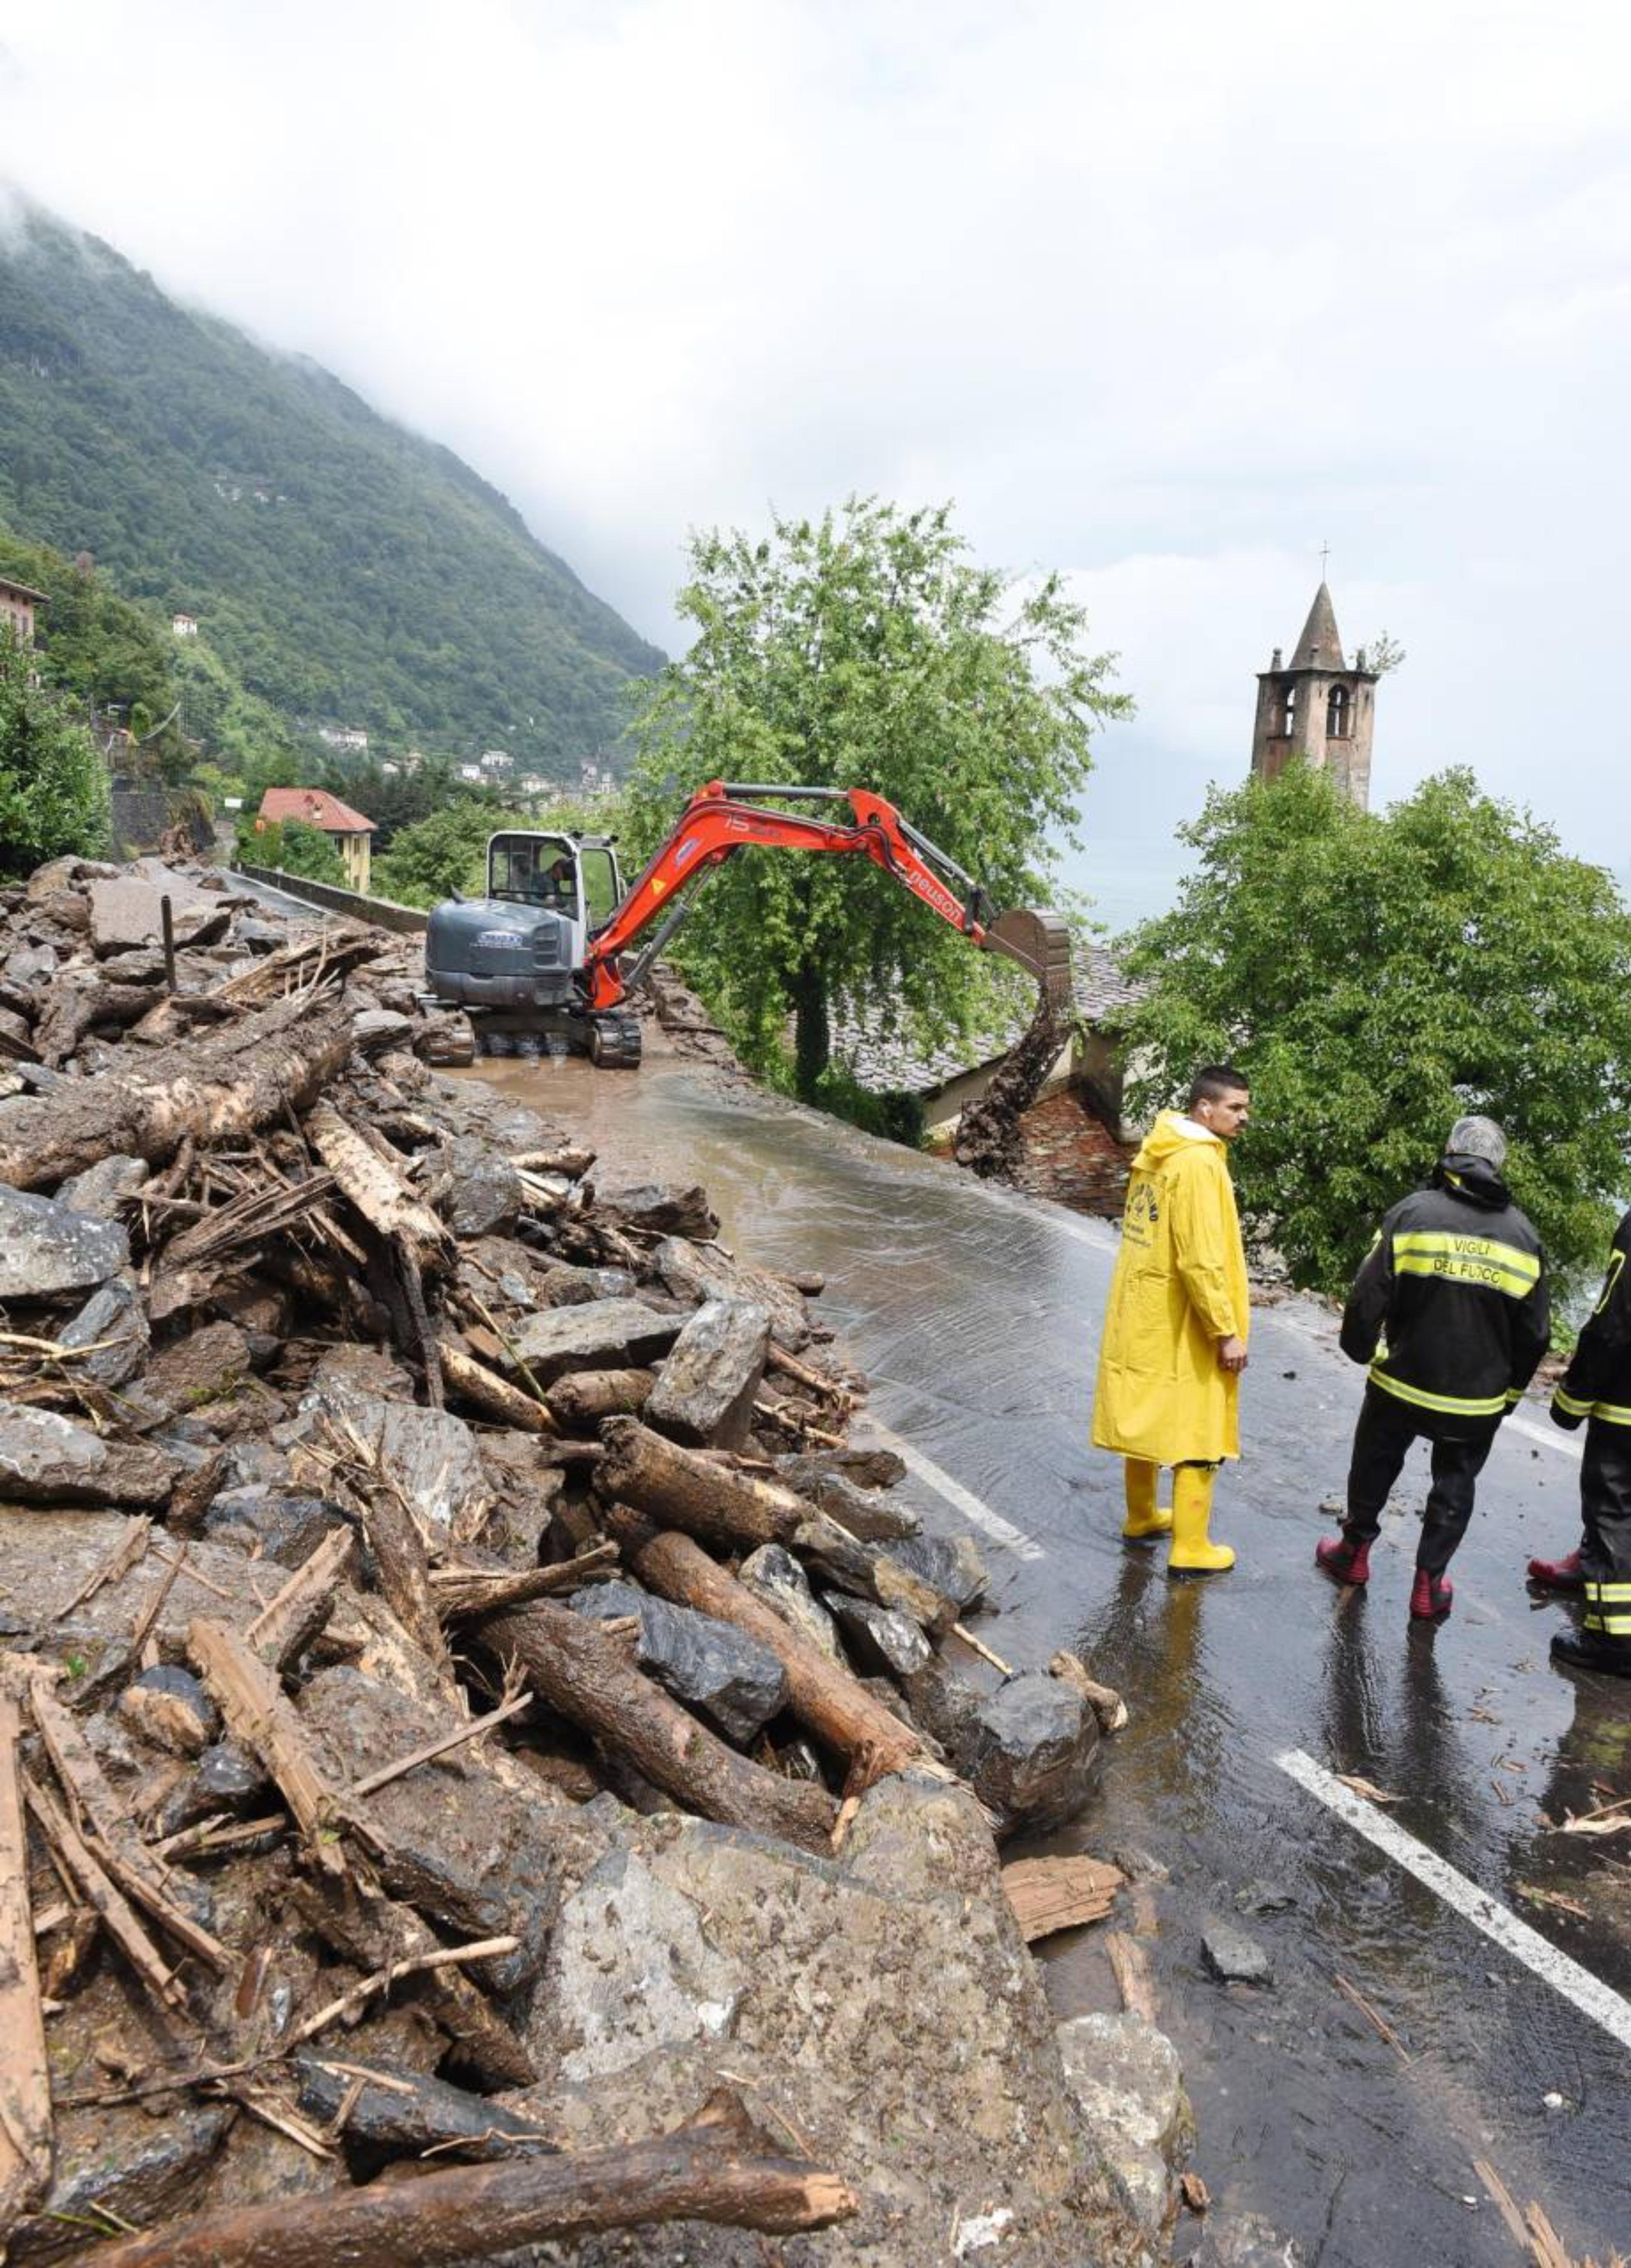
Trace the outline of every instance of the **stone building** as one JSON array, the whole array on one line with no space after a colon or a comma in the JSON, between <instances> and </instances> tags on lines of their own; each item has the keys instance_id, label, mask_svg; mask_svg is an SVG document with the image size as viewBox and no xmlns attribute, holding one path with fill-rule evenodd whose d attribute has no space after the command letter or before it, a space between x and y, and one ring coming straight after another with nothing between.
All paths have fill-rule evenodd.
<instances>
[{"instance_id":1,"label":"stone building","mask_svg":"<svg viewBox=\"0 0 1631 2268\"><path fill-rule=\"evenodd\" d=\"M1293 755L1329 770L1361 810L1368 807L1377 674L1367 667L1365 649L1360 648L1352 668L1346 663L1328 586L1322 580L1289 666L1282 664L1282 650L1275 647L1268 670L1260 674L1252 753L1252 773L1272 781Z\"/></svg>"}]
</instances>

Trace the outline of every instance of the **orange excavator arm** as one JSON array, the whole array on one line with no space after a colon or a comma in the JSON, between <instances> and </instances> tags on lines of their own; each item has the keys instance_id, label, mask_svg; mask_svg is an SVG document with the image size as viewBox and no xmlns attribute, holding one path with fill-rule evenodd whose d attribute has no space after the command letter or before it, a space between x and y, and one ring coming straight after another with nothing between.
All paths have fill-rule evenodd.
<instances>
[{"instance_id":1,"label":"orange excavator arm","mask_svg":"<svg viewBox=\"0 0 1631 2268\"><path fill-rule=\"evenodd\" d=\"M676 902L701 875L749 845L867 857L977 946L1002 953L1028 970L1058 1006L1069 997L1069 945L1062 924L1054 916L1020 912L996 919L981 885L915 829L887 799L866 791L712 782L696 791L668 838L587 948L584 971L591 1010L615 1008L677 925L687 907ZM847 803L854 822L847 824L765 806L766 803L816 799ZM618 960L660 915L666 918L626 978Z\"/></svg>"}]
</instances>

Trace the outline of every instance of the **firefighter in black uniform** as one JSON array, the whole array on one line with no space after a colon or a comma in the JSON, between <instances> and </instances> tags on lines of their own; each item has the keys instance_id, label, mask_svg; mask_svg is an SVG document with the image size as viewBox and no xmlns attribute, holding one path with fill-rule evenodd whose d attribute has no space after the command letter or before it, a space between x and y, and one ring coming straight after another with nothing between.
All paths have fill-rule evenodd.
<instances>
[{"instance_id":1,"label":"firefighter in black uniform","mask_svg":"<svg viewBox=\"0 0 1631 2268\"><path fill-rule=\"evenodd\" d=\"M1549 1343L1549 1300L1544 1259L1537 1233L1499 1177L1507 1147L1500 1127L1485 1116L1458 1119L1429 1188L1413 1193L1389 1211L1350 1292L1340 1338L1345 1354L1370 1366L1369 1382L1354 1440L1342 1535L1317 1547L1317 1565L1345 1585L1367 1581L1369 1547L1379 1530L1382 1511L1414 1439L1430 1441L1432 1474L1410 1603L1415 1619L1439 1620L1451 1610L1452 1587L1444 1573L1471 1518L1477 1481L1502 1419L1520 1398Z\"/></svg>"},{"instance_id":2,"label":"firefighter in black uniform","mask_svg":"<svg viewBox=\"0 0 1631 2268\"><path fill-rule=\"evenodd\" d=\"M1615 1230L1604 1290L1551 1403L1554 1421L1569 1429L1587 1423L1582 1470L1583 1542L1578 1554L1585 1610L1580 1632L1553 1638L1551 1657L1561 1664L1631 1677L1631 1288L1627 1263L1631 1252L1631 1211Z\"/></svg>"}]
</instances>

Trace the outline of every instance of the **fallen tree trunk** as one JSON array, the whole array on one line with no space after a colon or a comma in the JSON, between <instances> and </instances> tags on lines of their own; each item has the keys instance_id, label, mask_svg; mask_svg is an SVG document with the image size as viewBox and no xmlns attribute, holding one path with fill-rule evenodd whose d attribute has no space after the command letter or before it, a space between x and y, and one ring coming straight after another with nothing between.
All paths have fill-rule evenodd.
<instances>
[{"instance_id":1,"label":"fallen tree trunk","mask_svg":"<svg viewBox=\"0 0 1631 2268\"><path fill-rule=\"evenodd\" d=\"M45 1097L16 1102L7 1112L0 1138L0 1181L26 1190L51 1188L114 1153L139 1157L151 1165L165 1164L188 1137L203 1145L246 1134L283 1115L287 1104L301 1108L346 1061L352 1046L350 1015L335 1001L317 1007L301 998L283 1003L205 1040L158 1051L121 1066L118 1076L65 1081Z\"/></svg>"},{"instance_id":2,"label":"fallen tree trunk","mask_svg":"<svg viewBox=\"0 0 1631 2268\"><path fill-rule=\"evenodd\" d=\"M647 1587L663 1597L731 1624L775 1652L788 1675L788 1707L812 1733L853 1764L849 1793L857 1793L880 1777L929 1761L922 1742L912 1729L714 1560L687 1536L672 1531L654 1534L626 1514L608 1517L608 1530L622 1547L627 1563Z\"/></svg>"},{"instance_id":3,"label":"fallen tree trunk","mask_svg":"<svg viewBox=\"0 0 1631 2268\"><path fill-rule=\"evenodd\" d=\"M801 1527L815 1516L813 1507L788 1488L731 1469L709 1457L670 1442L630 1417L609 1419L601 1429L606 1454L596 1473L596 1491L604 1502L620 1501L651 1516L656 1521L726 1549L775 1542L790 1545Z\"/></svg>"},{"instance_id":4,"label":"fallen tree trunk","mask_svg":"<svg viewBox=\"0 0 1631 2268\"><path fill-rule=\"evenodd\" d=\"M498 1658L518 1660L533 1690L558 1712L634 1764L647 1779L696 1813L725 1823L776 1835L805 1848L826 1852L837 1817L837 1807L824 1789L783 1778L731 1749L636 1668L619 1638L569 1610L539 1600L524 1609L491 1615L479 1624L483 1642Z\"/></svg>"},{"instance_id":5,"label":"fallen tree trunk","mask_svg":"<svg viewBox=\"0 0 1631 2268\"><path fill-rule=\"evenodd\" d=\"M52 2104L40 1982L37 1971L20 1768L22 1730L17 1695L0 1685L0 2248L4 2247L17 2219L43 2195L50 2183L52 2165Z\"/></svg>"},{"instance_id":6,"label":"fallen tree trunk","mask_svg":"<svg viewBox=\"0 0 1631 2268\"><path fill-rule=\"evenodd\" d=\"M665 2138L569 2155L534 2157L209 2214L160 2232L98 2248L99 2268L393 2268L408 2259L424 2268L502 2253L542 2241L674 2220L700 2220L780 2234L821 2228L854 2213L859 2200L838 2176L777 2154L731 2096L716 2095L699 2119Z\"/></svg>"},{"instance_id":7,"label":"fallen tree trunk","mask_svg":"<svg viewBox=\"0 0 1631 2268\"><path fill-rule=\"evenodd\" d=\"M643 1367L571 1373L555 1381L547 1391L550 1410L562 1423L584 1428L592 1427L609 1417L636 1414L643 1406L655 1383L655 1372Z\"/></svg>"}]
</instances>

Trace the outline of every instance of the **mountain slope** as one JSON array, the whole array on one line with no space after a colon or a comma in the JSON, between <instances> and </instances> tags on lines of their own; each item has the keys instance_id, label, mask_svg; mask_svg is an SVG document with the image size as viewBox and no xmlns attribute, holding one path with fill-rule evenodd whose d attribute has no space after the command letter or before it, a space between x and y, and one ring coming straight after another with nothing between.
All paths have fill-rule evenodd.
<instances>
[{"instance_id":1,"label":"mountain slope","mask_svg":"<svg viewBox=\"0 0 1631 2268\"><path fill-rule=\"evenodd\" d=\"M15 233L0 236L0 519L71 554L88 549L131 596L189 612L249 688L290 717L365 727L386 741L465 753L496 746L546 770L561 771L615 737L627 680L659 667L662 658L533 537L509 503L450 452L393 425L317 364L269 354L225 322L180 308L109 247L31 210Z\"/></svg>"}]
</instances>

